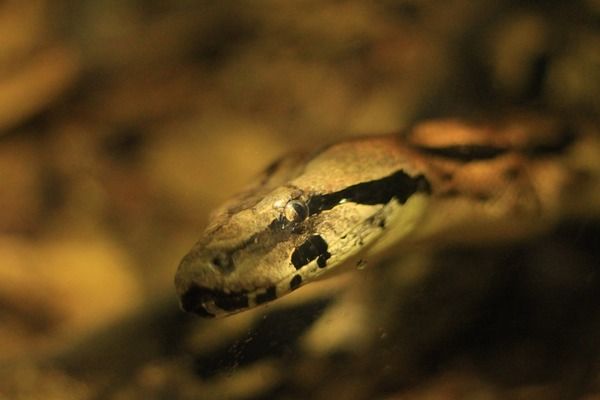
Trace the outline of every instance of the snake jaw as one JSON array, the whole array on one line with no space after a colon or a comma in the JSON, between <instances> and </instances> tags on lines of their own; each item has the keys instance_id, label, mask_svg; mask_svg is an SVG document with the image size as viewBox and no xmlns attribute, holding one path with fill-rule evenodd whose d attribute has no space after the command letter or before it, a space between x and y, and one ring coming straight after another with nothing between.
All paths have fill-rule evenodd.
<instances>
[{"instance_id":1,"label":"snake jaw","mask_svg":"<svg viewBox=\"0 0 600 400\"><path fill-rule=\"evenodd\" d=\"M193 313L206 318L224 317L266 304L295 290L311 280L310 275L318 276L321 269L318 259L313 259L301 269L284 277L274 284L265 285L249 290L229 291L219 288L210 288L194 282L185 281L176 277L176 284L179 294L181 307L184 311Z\"/></svg>"},{"instance_id":2,"label":"snake jaw","mask_svg":"<svg viewBox=\"0 0 600 400\"><path fill-rule=\"evenodd\" d=\"M209 318L234 313L249 308L249 297L247 293L243 292L239 292L225 293L224 291L206 288L201 286L191 285L181 296L181 305L184 311L196 313L200 316Z\"/></svg>"},{"instance_id":3,"label":"snake jaw","mask_svg":"<svg viewBox=\"0 0 600 400\"><path fill-rule=\"evenodd\" d=\"M250 308L264 304L272 301L283 295L288 293L297 288L301 285L302 279L300 274L294 274L294 277L287 277L278 283L267 287L249 290L231 291L227 291L223 289L206 287L193 283L180 291L180 303L183 310L187 312L191 312L203 317L210 318L221 317L241 312Z\"/></svg>"},{"instance_id":4,"label":"snake jaw","mask_svg":"<svg viewBox=\"0 0 600 400\"><path fill-rule=\"evenodd\" d=\"M175 284L182 309L208 318L219 317L237 313L261 304L277 299L277 284L280 279L279 274L269 275L263 271L273 270L273 265L278 263L273 260L273 254L262 252L260 246L253 242L244 249L244 257L239 257L237 247L222 247L223 243L209 243L202 240L181 260L175 279ZM279 258L285 255L275 255Z\"/></svg>"}]
</instances>

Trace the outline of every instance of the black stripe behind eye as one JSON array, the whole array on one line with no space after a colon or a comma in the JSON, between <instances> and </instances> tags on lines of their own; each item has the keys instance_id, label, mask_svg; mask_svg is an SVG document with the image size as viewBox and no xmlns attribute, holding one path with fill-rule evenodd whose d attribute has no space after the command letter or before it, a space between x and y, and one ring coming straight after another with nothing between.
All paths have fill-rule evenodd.
<instances>
[{"instance_id":1,"label":"black stripe behind eye","mask_svg":"<svg viewBox=\"0 0 600 400\"><path fill-rule=\"evenodd\" d=\"M416 149L422 153L451 159L463 162L468 162L493 159L508 152L508 148L482 145L453 145L455 146L437 147L433 147L415 146Z\"/></svg>"},{"instance_id":2,"label":"black stripe behind eye","mask_svg":"<svg viewBox=\"0 0 600 400\"><path fill-rule=\"evenodd\" d=\"M430 193L430 184L423 175L413 177L402 171L397 171L391 175L377 180L369 181L350 186L340 191L326 194L312 196L308 201L309 214L313 215L333 208L343 200L351 202L368 205L385 204L395 197L402 205L406 202L410 196L417 192Z\"/></svg>"},{"instance_id":3,"label":"black stripe behind eye","mask_svg":"<svg viewBox=\"0 0 600 400\"><path fill-rule=\"evenodd\" d=\"M413 148L422 153L434 156L446 158L461 162L469 162L489 160L505 154L509 151L509 148L489 145L467 144L469 145L454 145L442 147L413 146ZM514 151L524 154L529 157L543 157L561 153L573 143L575 139L575 135L569 129L565 128L557 137L538 142L528 143L520 147L515 148Z\"/></svg>"}]
</instances>

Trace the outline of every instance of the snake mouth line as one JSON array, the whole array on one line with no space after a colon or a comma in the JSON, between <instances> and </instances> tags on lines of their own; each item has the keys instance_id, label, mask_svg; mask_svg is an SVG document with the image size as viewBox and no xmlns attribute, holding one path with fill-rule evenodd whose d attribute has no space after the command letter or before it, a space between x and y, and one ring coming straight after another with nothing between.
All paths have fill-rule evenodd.
<instances>
[{"instance_id":1,"label":"snake mouth line","mask_svg":"<svg viewBox=\"0 0 600 400\"><path fill-rule=\"evenodd\" d=\"M202 317L213 318L221 311L228 313L232 313L249 308L249 292L235 292L227 293L221 290L207 288L195 285L188 288L185 293L181 296L181 306L187 312L192 312L197 314Z\"/></svg>"},{"instance_id":2,"label":"snake mouth line","mask_svg":"<svg viewBox=\"0 0 600 400\"><path fill-rule=\"evenodd\" d=\"M193 313L206 318L213 318L219 315L225 314L225 315L237 313L249 308L267 303L274 300L283 295L298 288L303 282L302 276L296 272L284 278L274 285L266 288L260 288L250 291L226 292L222 290L193 285L186 290L181 297L181 306L184 311Z\"/></svg>"},{"instance_id":3,"label":"snake mouth line","mask_svg":"<svg viewBox=\"0 0 600 400\"><path fill-rule=\"evenodd\" d=\"M222 290L205 288L200 286L191 286L181 297L181 305L185 312L193 312L202 317L211 318L224 314L232 314L243 311L249 308L269 302L278 298L277 291L277 286L271 286L263 290L258 289L253 291L237 292L226 293ZM301 283L296 280L297 286Z\"/></svg>"}]
</instances>

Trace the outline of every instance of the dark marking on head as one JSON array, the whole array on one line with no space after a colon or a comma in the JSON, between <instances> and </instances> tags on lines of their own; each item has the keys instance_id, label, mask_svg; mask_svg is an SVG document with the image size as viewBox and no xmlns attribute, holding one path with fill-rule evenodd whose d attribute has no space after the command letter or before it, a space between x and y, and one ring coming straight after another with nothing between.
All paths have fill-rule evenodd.
<instances>
[{"instance_id":1,"label":"dark marking on head","mask_svg":"<svg viewBox=\"0 0 600 400\"><path fill-rule=\"evenodd\" d=\"M327 251L328 246L324 239L319 235L313 235L297 248L294 251L291 256L291 262L297 270L322 255L329 254Z\"/></svg>"},{"instance_id":2,"label":"dark marking on head","mask_svg":"<svg viewBox=\"0 0 600 400\"><path fill-rule=\"evenodd\" d=\"M209 302L213 302L215 306L225 311L235 311L249 307L248 295L244 292L238 292L226 293L220 290L210 289L194 285L187 290L181 297L181 304L183 309L188 312L193 312L201 316L208 317L214 317L214 315L206 310L203 304Z\"/></svg>"},{"instance_id":3,"label":"dark marking on head","mask_svg":"<svg viewBox=\"0 0 600 400\"><path fill-rule=\"evenodd\" d=\"M438 147L414 146L415 149L426 154L450 159L461 162L468 162L488 160L498 157L508 152L508 149L504 147L497 147L490 145L451 145L453 146Z\"/></svg>"},{"instance_id":4,"label":"dark marking on head","mask_svg":"<svg viewBox=\"0 0 600 400\"><path fill-rule=\"evenodd\" d=\"M263 293L257 294L256 298L256 302L257 304L261 304L277 299L276 288L275 286L271 286Z\"/></svg>"},{"instance_id":5,"label":"dark marking on head","mask_svg":"<svg viewBox=\"0 0 600 400\"><path fill-rule=\"evenodd\" d=\"M299 275L294 275L290 282L290 289L293 290L297 289L301 284L302 282L302 277Z\"/></svg>"},{"instance_id":6,"label":"dark marking on head","mask_svg":"<svg viewBox=\"0 0 600 400\"><path fill-rule=\"evenodd\" d=\"M233 248L228 249L226 253L218 255L211 260L215 268L225 275L235 271L235 264L233 260L238 252L258 245L269 248L273 247L278 243L288 240L291 235L301 235L306 231L307 227L300 221L288 221L284 215L280 215L271 221L267 227L253 234Z\"/></svg>"},{"instance_id":7,"label":"dark marking on head","mask_svg":"<svg viewBox=\"0 0 600 400\"><path fill-rule=\"evenodd\" d=\"M320 255L317 259L317 264L319 268L325 268L327 264L327 261L331 256L332 255L328 252L323 253L325 254Z\"/></svg>"},{"instance_id":8,"label":"dark marking on head","mask_svg":"<svg viewBox=\"0 0 600 400\"><path fill-rule=\"evenodd\" d=\"M343 200L360 204L370 205L385 204L389 202L392 198L396 198L402 205L406 202L410 196L417 192L431 193L431 189L430 184L423 175L413 177L400 170L390 175L377 180L369 181L350 186L342 190L331 193L312 196L308 201L309 215L314 215L326 210L330 210L337 205Z\"/></svg>"},{"instance_id":9,"label":"dark marking on head","mask_svg":"<svg viewBox=\"0 0 600 400\"><path fill-rule=\"evenodd\" d=\"M235 247L228 250L228 254L226 256L222 255L219 256L221 263L225 263L225 257L229 260L227 264L232 267L231 269L222 268L221 272L225 273L234 271L233 255L236 253L258 243L264 244L266 242L277 243L284 240L290 232L297 234L303 233L303 227L295 222L291 222L281 215L280 216L272 220L270 224L264 229L252 235ZM213 258L212 262L218 267L220 266Z\"/></svg>"},{"instance_id":10,"label":"dark marking on head","mask_svg":"<svg viewBox=\"0 0 600 400\"><path fill-rule=\"evenodd\" d=\"M383 219L379 220L378 227L382 229L386 228L385 227L385 223L386 223L385 219L381 218Z\"/></svg>"}]
</instances>

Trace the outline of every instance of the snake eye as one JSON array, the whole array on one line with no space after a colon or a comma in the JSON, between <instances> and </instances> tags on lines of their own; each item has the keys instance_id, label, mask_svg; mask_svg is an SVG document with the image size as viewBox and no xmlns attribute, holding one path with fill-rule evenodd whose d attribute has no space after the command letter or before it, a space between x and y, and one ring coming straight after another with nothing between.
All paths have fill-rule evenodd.
<instances>
[{"instance_id":1,"label":"snake eye","mask_svg":"<svg viewBox=\"0 0 600 400\"><path fill-rule=\"evenodd\" d=\"M291 222L300 222L304 220L308 217L308 209L307 205L303 202L299 200L291 200L284 206L284 215L287 220Z\"/></svg>"}]
</instances>

